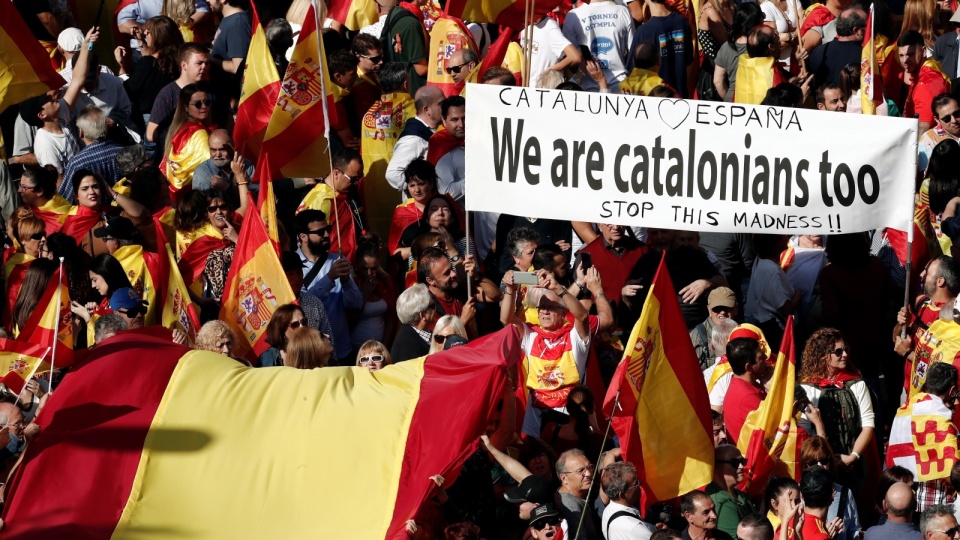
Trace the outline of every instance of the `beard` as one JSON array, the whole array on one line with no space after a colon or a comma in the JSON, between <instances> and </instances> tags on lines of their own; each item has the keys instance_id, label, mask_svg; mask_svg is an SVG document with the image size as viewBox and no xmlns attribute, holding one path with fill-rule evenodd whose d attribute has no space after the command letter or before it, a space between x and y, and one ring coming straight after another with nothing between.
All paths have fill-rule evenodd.
<instances>
[{"instance_id":1,"label":"beard","mask_svg":"<svg viewBox=\"0 0 960 540\"><path fill-rule=\"evenodd\" d=\"M318 255L323 255L329 252L330 246L331 245L329 239L324 238L318 242L315 242L308 240L307 245L309 249L313 254Z\"/></svg>"},{"instance_id":2,"label":"beard","mask_svg":"<svg viewBox=\"0 0 960 540\"><path fill-rule=\"evenodd\" d=\"M212 163L217 167L221 168L229 165L231 161L231 158L211 158Z\"/></svg>"}]
</instances>

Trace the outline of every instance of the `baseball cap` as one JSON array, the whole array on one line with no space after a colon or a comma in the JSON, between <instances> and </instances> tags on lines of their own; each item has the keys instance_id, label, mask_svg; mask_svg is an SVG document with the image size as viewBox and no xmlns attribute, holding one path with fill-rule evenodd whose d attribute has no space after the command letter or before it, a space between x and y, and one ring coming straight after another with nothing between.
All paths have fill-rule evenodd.
<instances>
[{"instance_id":1,"label":"baseball cap","mask_svg":"<svg viewBox=\"0 0 960 540\"><path fill-rule=\"evenodd\" d=\"M758 341L765 355L770 359L771 351L769 344L768 344L762 331L756 326L748 323L744 323L736 327L730 335L728 339L729 340L740 338L746 338Z\"/></svg>"},{"instance_id":2,"label":"baseball cap","mask_svg":"<svg viewBox=\"0 0 960 540\"><path fill-rule=\"evenodd\" d=\"M553 500L554 490L552 490L549 481L542 477L537 475L530 475L525 478L517 485L509 489L504 492L504 497L508 502L516 504L526 502L541 503L546 503Z\"/></svg>"},{"instance_id":3,"label":"baseball cap","mask_svg":"<svg viewBox=\"0 0 960 540\"><path fill-rule=\"evenodd\" d=\"M126 310L130 316L134 316L136 313L129 313L132 310L136 312L141 312L145 314L146 310L146 302L142 300L135 289L128 287L116 290L110 298L109 304L110 310L117 311L121 309Z\"/></svg>"},{"instance_id":4,"label":"baseball cap","mask_svg":"<svg viewBox=\"0 0 960 540\"><path fill-rule=\"evenodd\" d=\"M719 287L710 292L708 298L707 307L711 310L715 307L721 306L733 309L736 305L736 297L733 290L727 287Z\"/></svg>"},{"instance_id":5,"label":"baseball cap","mask_svg":"<svg viewBox=\"0 0 960 540\"><path fill-rule=\"evenodd\" d=\"M137 230L131 221L127 218L121 216L110 219L104 227L99 228L94 231L94 236L98 238L106 238L108 237L123 240L128 240L132 241L138 238L138 234Z\"/></svg>"},{"instance_id":6,"label":"baseball cap","mask_svg":"<svg viewBox=\"0 0 960 540\"><path fill-rule=\"evenodd\" d=\"M81 30L74 27L63 29L57 39L57 43L62 50L66 52L79 52L84 39L84 36Z\"/></svg>"},{"instance_id":7,"label":"baseball cap","mask_svg":"<svg viewBox=\"0 0 960 540\"><path fill-rule=\"evenodd\" d=\"M560 513L554 506L552 503L544 503L534 508L531 512L529 523L530 527L551 517L559 517Z\"/></svg>"},{"instance_id":8,"label":"baseball cap","mask_svg":"<svg viewBox=\"0 0 960 540\"><path fill-rule=\"evenodd\" d=\"M31 98L24 101L19 104L19 114L21 119L29 125L38 128L43 126L43 121L38 117L42 111L43 107L49 100L46 94Z\"/></svg>"},{"instance_id":9,"label":"baseball cap","mask_svg":"<svg viewBox=\"0 0 960 540\"><path fill-rule=\"evenodd\" d=\"M457 335L451 335L446 338L444 344L443 350L448 350L452 348L464 345L468 343L467 339L461 336Z\"/></svg>"}]
</instances>

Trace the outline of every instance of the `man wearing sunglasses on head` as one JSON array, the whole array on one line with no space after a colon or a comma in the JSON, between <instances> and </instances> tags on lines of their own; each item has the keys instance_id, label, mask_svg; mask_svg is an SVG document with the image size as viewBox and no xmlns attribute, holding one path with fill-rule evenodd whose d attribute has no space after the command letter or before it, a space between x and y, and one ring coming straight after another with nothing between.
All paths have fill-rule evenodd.
<instances>
[{"instance_id":1,"label":"man wearing sunglasses on head","mask_svg":"<svg viewBox=\"0 0 960 540\"><path fill-rule=\"evenodd\" d=\"M747 461L735 445L725 444L715 448L715 462L713 480L704 490L714 502L717 516L717 529L726 533L732 537L736 537L738 524L746 516L757 510L747 495L735 487L744 480L744 470Z\"/></svg>"}]
</instances>

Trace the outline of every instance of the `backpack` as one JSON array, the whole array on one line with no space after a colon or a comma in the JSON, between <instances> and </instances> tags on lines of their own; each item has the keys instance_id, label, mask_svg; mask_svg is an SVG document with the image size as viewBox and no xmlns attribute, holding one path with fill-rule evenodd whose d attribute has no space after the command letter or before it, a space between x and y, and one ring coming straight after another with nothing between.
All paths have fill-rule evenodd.
<instances>
[{"instance_id":1,"label":"backpack","mask_svg":"<svg viewBox=\"0 0 960 540\"><path fill-rule=\"evenodd\" d=\"M849 386L861 380L857 379L844 382L842 389L832 385L822 388L818 406L825 423L827 433L821 434L827 438L835 453L840 454L849 454L852 450L855 442L862 428L859 406Z\"/></svg>"}]
</instances>

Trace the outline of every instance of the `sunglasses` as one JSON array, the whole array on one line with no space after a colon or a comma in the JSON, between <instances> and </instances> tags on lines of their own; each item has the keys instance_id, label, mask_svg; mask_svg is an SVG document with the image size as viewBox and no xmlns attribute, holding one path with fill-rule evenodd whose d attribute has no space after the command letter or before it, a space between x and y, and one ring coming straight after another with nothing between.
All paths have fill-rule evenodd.
<instances>
[{"instance_id":1,"label":"sunglasses","mask_svg":"<svg viewBox=\"0 0 960 540\"><path fill-rule=\"evenodd\" d=\"M357 55L363 58L365 58L372 62L372 63L377 64L381 63L383 59L382 55L375 56L361 55Z\"/></svg>"},{"instance_id":2,"label":"sunglasses","mask_svg":"<svg viewBox=\"0 0 960 540\"><path fill-rule=\"evenodd\" d=\"M717 460L717 463L726 463L736 468L742 465L745 466L747 463L747 458L739 458L728 460Z\"/></svg>"},{"instance_id":3,"label":"sunglasses","mask_svg":"<svg viewBox=\"0 0 960 540\"><path fill-rule=\"evenodd\" d=\"M46 232L42 231L32 235L29 237L31 240L35 240L37 241L41 240L45 238L45 233Z\"/></svg>"},{"instance_id":4,"label":"sunglasses","mask_svg":"<svg viewBox=\"0 0 960 540\"><path fill-rule=\"evenodd\" d=\"M836 348L836 349L832 351L832 354L839 357L843 355L843 353L845 353L849 354L850 352L850 346L846 346L842 348Z\"/></svg>"},{"instance_id":5,"label":"sunglasses","mask_svg":"<svg viewBox=\"0 0 960 540\"><path fill-rule=\"evenodd\" d=\"M375 363L383 363L384 359L384 355L372 355L368 356L364 356L359 358L359 362L362 366L364 364Z\"/></svg>"},{"instance_id":6,"label":"sunglasses","mask_svg":"<svg viewBox=\"0 0 960 540\"><path fill-rule=\"evenodd\" d=\"M323 236L327 235L330 229L330 226L329 226L314 230L309 230L305 233L308 235L314 235Z\"/></svg>"},{"instance_id":7,"label":"sunglasses","mask_svg":"<svg viewBox=\"0 0 960 540\"><path fill-rule=\"evenodd\" d=\"M832 464L832 459L827 457L822 458L808 461L807 464L807 468L816 465L824 466L825 467Z\"/></svg>"},{"instance_id":8,"label":"sunglasses","mask_svg":"<svg viewBox=\"0 0 960 540\"><path fill-rule=\"evenodd\" d=\"M448 75L457 74L459 74L463 67L470 63L471 62L466 62L466 63L456 66L451 66L446 68L445 70Z\"/></svg>"},{"instance_id":9,"label":"sunglasses","mask_svg":"<svg viewBox=\"0 0 960 540\"><path fill-rule=\"evenodd\" d=\"M217 211L218 210L225 211L223 212L229 211L229 206L226 204L222 204L220 205L216 205L208 206L207 209L208 213L213 213Z\"/></svg>"},{"instance_id":10,"label":"sunglasses","mask_svg":"<svg viewBox=\"0 0 960 540\"><path fill-rule=\"evenodd\" d=\"M960 109L959 109L951 113L948 113L940 117L940 120L944 122L949 122L953 120L957 120L960 121Z\"/></svg>"},{"instance_id":11,"label":"sunglasses","mask_svg":"<svg viewBox=\"0 0 960 540\"><path fill-rule=\"evenodd\" d=\"M296 330L302 326L305 327L309 324L306 318L302 318L304 319L296 320L292 320L289 324L289 328Z\"/></svg>"},{"instance_id":12,"label":"sunglasses","mask_svg":"<svg viewBox=\"0 0 960 540\"><path fill-rule=\"evenodd\" d=\"M347 178L351 184L352 184L359 182L363 177L362 173L361 175L351 176L342 171L340 171L342 175L343 176Z\"/></svg>"},{"instance_id":13,"label":"sunglasses","mask_svg":"<svg viewBox=\"0 0 960 540\"><path fill-rule=\"evenodd\" d=\"M541 521L535 524L530 525L532 528L538 531L542 530L548 526L552 526L556 527L560 525L561 521L559 517L554 516Z\"/></svg>"},{"instance_id":14,"label":"sunglasses","mask_svg":"<svg viewBox=\"0 0 960 540\"><path fill-rule=\"evenodd\" d=\"M209 107L212 103L210 99L206 99L202 100L198 100L190 103L193 107L198 108L198 109L202 107Z\"/></svg>"},{"instance_id":15,"label":"sunglasses","mask_svg":"<svg viewBox=\"0 0 960 540\"><path fill-rule=\"evenodd\" d=\"M441 345L444 344L447 338L458 334L453 334L449 335L434 335L433 338L435 342Z\"/></svg>"},{"instance_id":16,"label":"sunglasses","mask_svg":"<svg viewBox=\"0 0 960 540\"><path fill-rule=\"evenodd\" d=\"M956 537L960 532L960 527L954 527L947 530L930 530L933 532L943 533L952 538Z\"/></svg>"},{"instance_id":17,"label":"sunglasses","mask_svg":"<svg viewBox=\"0 0 960 540\"><path fill-rule=\"evenodd\" d=\"M733 308L732 307L722 306L716 306L712 308L712 312L717 314L725 312L730 314L733 310Z\"/></svg>"}]
</instances>

